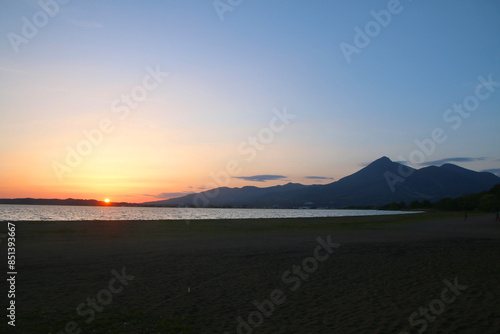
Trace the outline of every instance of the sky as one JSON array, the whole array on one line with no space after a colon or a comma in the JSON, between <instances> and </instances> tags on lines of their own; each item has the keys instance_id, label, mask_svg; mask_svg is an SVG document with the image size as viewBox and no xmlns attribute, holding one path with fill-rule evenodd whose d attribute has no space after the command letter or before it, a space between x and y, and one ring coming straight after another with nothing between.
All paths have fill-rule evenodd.
<instances>
[{"instance_id":1,"label":"sky","mask_svg":"<svg viewBox=\"0 0 500 334\"><path fill-rule=\"evenodd\" d=\"M289 183L326 184L353 173L382 156L417 167L450 162L474 170L500 172L500 2L492 0L437 1L413 0L368 1L188 0L176 1L28 0L0 0L0 198L77 198L133 202L159 200L221 186L238 187L249 185L264 187Z\"/></svg>"}]
</instances>

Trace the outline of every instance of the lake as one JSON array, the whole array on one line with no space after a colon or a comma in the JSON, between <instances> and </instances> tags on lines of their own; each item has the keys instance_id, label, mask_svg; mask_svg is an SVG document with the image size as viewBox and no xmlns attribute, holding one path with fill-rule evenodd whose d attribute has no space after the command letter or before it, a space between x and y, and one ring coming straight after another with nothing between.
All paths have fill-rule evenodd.
<instances>
[{"instance_id":1,"label":"lake","mask_svg":"<svg viewBox=\"0 0 500 334\"><path fill-rule=\"evenodd\" d=\"M108 207L86 206L56 206L34 205L0 205L0 221L62 221L105 220L188 220L215 219L245 219L268 218L291 218L324 217L363 216L402 214L416 213L414 212L367 210L350 210L344 209L340 210L302 209L253 209L231 208L175 208L153 207Z\"/></svg>"}]
</instances>

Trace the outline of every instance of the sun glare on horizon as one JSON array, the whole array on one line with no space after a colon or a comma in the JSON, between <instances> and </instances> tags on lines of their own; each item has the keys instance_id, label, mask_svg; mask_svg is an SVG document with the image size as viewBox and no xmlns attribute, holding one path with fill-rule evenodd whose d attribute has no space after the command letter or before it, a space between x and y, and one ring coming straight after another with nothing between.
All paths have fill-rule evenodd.
<instances>
[{"instance_id":1,"label":"sun glare on horizon","mask_svg":"<svg viewBox=\"0 0 500 334\"><path fill-rule=\"evenodd\" d=\"M104 201L104 202L109 203L110 203L110 199L106 198Z\"/></svg>"}]
</instances>

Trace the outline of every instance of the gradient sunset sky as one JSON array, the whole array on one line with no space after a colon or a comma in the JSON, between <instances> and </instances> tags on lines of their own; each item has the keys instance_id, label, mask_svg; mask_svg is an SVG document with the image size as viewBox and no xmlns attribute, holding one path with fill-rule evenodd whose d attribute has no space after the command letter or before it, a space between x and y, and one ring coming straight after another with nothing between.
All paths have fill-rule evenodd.
<instances>
[{"instance_id":1,"label":"gradient sunset sky","mask_svg":"<svg viewBox=\"0 0 500 334\"><path fill-rule=\"evenodd\" d=\"M235 187L247 185L268 186L294 182L326 184L354 172L383 155L419 167L450 162L478 171L500 172L500 2L491 0L437 1L340 1L221 0L215 3L209 0L148 1L56 0L5 0L0 3L0 137L0 198L110 198L114 201L141 202L172 197L221 185ZM431 138L435 129L442 129L438 142ZM465 104L460 112L454 106ZM420 148L416 140L428 145Z\"/></svg>"}]
</instances>

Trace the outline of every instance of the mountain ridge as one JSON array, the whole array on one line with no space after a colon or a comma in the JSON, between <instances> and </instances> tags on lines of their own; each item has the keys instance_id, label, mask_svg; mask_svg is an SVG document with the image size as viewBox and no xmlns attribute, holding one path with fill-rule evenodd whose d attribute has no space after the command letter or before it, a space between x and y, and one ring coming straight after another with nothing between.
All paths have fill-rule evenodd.
<instances>
[{"instance_id":1,"label":"mountain ridge","mask_svg":"<svg viewBox=\"0 0 500 334\"><path fill-rule=\"evenodd\" d=\"M413 168L391 160L387 157L383 156L354 173L333 182L323 185L305 185L290 182L282 185L261 188L252 186L246 186L239 188L221 187L202 192L171 199L141 203L145 205L172 206L186 206L247 207L272 207L285 208L309 206L331 208L339 208L357 206L377 206L393 202L404 202L408 203L415 200L425 200L436 201L446 197L455 197L470 193L484 191L500 183L500 178L489 172L477 172L452 164L444 164L440 166L429 166L418 169Z\"/></svg>"}]
</instances>

